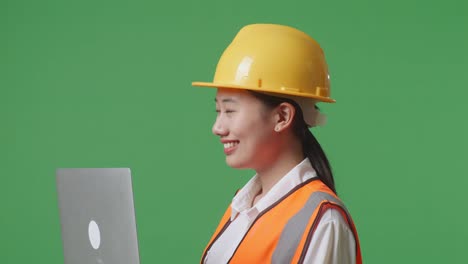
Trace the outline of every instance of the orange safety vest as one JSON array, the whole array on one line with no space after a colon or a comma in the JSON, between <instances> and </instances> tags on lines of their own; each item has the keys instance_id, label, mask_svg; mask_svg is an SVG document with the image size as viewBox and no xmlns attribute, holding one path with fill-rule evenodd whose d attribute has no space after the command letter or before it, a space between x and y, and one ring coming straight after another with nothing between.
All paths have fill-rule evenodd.
<instances>
[{"instance_id":1,"label":"orange safety vest","mask_svg":"<svg viewBox=\"0 0 468 264\"><path fill-rule=\"evenodd\" d=\"M362 260L357 232L354 224L349 214L341 201L324 183L317 178L313 178L306 181L297 186L273 204L258 215L244 236L231 257L228 263L234 264L259 263L276 263L280 264L291 263L303 263L306 253L315 230L325 211L331 208L337 209L342 215L353 232L356 244L356 263L361 264ZM222 234L231 223L231 206L229 206L211 239L204 251L201 261L202 264L207 253L213 244Z\"/></svg>"}]
</instances>

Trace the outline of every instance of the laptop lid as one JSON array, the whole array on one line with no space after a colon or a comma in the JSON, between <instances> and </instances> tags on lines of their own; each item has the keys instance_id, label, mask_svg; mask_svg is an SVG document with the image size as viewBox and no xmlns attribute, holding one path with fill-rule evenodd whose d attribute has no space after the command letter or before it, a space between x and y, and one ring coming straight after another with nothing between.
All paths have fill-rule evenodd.
<instances>
[{"instance_id":1,"label":"laptop lid","mask_svg":"<svg viewBox=\"0 0 468 264\"><path fill-rule=\"evenodd\" d=\"M84 263L95 264L139 264L139 257L136 226L130 168L124 168L81 168L79 169L57 169L56 174L62 236L65 264L80 264Z\"/></svg>"}]
</instances>

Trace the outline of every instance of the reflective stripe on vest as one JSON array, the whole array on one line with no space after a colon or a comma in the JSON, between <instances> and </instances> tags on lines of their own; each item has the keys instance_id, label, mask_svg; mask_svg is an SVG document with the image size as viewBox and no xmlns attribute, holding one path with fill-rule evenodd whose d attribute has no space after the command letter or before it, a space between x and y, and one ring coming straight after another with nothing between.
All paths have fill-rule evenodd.
<instances>
[{"instance_id":1,"label":"reflective stripe on vest","mask_svg":"<svg viewBox=\"0 0 468 264\"><path fill-rule=\"evenodd\" d=\"M290 263L299 245L301 238L306 231L306 227L315 211L322 202L326 201L330 201L338 205L345 210L346 210L342 202L326 192L314 192L307 201L303 208L288 221L281 234L280 238L273 254L271 264L279 264Z\"/></svg>"}]
</instances>

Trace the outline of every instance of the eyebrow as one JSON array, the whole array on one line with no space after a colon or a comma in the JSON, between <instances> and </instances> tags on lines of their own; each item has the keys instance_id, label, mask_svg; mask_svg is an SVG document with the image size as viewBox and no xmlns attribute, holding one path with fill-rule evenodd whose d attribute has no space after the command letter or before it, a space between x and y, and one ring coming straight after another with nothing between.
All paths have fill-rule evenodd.
<instances>
[{"instance_id":1,"label":"eyebrow","mask_svg":"<svg viewBox=\"0 0 468 264\"><path fill-rule=\"evenodd\" d=\"M226 103L230 102L233 103L237 103L237 100L236 100L232 98L224 98L226 99L222 99L221 102ZM214 102L218 102L217 98L213 99L216 101Z\"/></svg>"}]
</instances>

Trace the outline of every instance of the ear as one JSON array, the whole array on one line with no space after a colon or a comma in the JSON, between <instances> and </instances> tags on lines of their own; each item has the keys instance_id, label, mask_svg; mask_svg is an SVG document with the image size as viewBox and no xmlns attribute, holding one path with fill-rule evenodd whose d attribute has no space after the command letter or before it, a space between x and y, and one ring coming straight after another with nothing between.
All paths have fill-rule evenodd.
<instances>
[{"instance_id":1,"label":"ear","mask_svg":"<svg viewBox=\"0 0 468 264\"><path fill-rule=\"evenodd\" d=\"M275 125L274 130L277 132L285 131L287 128L291 127L296 113L295 107L292 104L284 102L282 103L276 107L275 111Z\"/></svg>"}]
</instances>

